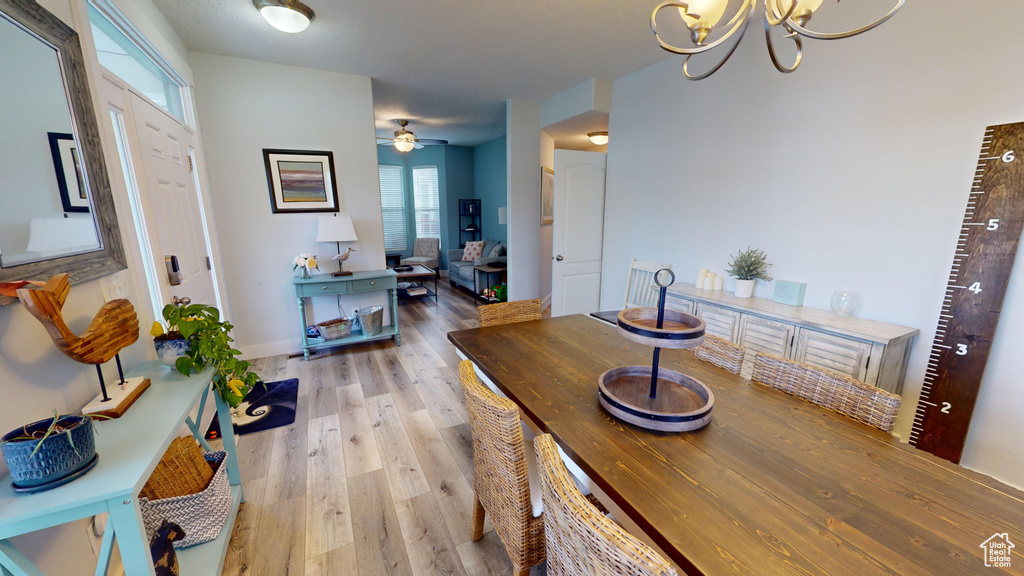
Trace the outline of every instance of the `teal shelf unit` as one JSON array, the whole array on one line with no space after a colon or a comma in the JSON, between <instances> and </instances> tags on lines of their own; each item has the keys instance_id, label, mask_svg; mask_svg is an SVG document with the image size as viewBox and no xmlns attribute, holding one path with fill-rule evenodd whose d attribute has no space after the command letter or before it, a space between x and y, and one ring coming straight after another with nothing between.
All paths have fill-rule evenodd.
<instances>
[{"instance_id":1,"label":"teal shelf unit","mask_svg":"<svg viewBox=\"0 0 1024 576\"><path fill-rule=\"evenodd\" d=\"M209 450L199 428L205 403L211 388L212 368L188 378L156 361L140 363L129 375L149 377L151 385L121 419L96 422L96 447L99 460L95 468L80 478L64 486L34 494L18 494L13 491L10 476L0 479L0 576L44 576L11 542L9 538L104 513L110 513L95 573L100 576L106 575L115 540L118 544L126 576L155 576L138 500L140 491L170 444L185 423L205 449ZM220 576L238 509L244 498L229 407L214 393L221 430L233 500L230 515L218 538L206 543L178 550L180 576ZM189 415L198 404L199 409L195 421Z\"/></svg>"}]
</instances>

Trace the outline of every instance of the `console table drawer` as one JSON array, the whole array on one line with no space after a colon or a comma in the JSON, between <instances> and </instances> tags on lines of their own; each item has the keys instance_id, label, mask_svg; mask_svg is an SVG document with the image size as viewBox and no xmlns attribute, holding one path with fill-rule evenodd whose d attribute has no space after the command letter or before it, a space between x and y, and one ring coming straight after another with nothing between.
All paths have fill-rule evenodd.
<instances>
[{"instance_id":1,"label":"console table drawer","mask_svg":"<svg viewBox=\"0 0 1024 576\"><path fill-rule=\"evenodd\" d=\"M305 284L297 286L300 297L336 294L345 294L351 291L351 287L349 282L333 282L335 283L313 284Z\"/></svg>"},{"instance_id":2,"label":"console table drawer","mask_svg":"<svg viewBox=\"0 0 1024 576\"><path fill-rule=\"evenodd\" d=\"M370 291L392 288L392 289L397 288L397 279L385 277L384 278L356 280L351 282L351 288L353 292Z\"/></svg>"}]
</instances>

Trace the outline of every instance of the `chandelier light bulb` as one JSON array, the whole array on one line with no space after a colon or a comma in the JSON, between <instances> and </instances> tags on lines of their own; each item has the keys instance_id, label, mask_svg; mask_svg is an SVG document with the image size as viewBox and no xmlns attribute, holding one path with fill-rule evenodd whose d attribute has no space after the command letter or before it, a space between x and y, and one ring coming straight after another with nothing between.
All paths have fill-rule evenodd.
<instances>
[{"instance_id":1,"label":"chandelier light bulb","mask_svg":"<svg viewBox=\"0 0 1024 576\"><path fill-rule=\"evenodd\" d=\"M721 20L728 5L728 0L691 0L686 2L688 9L678 8L679 12L690 31L694 44L701 46L713 27Z\"/></svg>"}]
</instances>

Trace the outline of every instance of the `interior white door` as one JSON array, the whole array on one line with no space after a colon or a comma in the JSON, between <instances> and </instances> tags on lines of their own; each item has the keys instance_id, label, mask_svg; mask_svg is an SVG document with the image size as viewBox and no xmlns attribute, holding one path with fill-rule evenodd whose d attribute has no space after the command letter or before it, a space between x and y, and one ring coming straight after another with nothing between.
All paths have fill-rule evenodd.
<instances>
[{"instance_id":1,"label":"interior white door","mask_svg":"<svg viewBox=\"0 0 1024 576\"><path fill-rule=\"evenodd\" d=\"M190 162L186 131L180 122L161 109L131 92L130 99L139 150L134 150L135 166L141 190L141 205L153 252L152 256L161 300L169 304L174 296L187 297L194 303L217 305L213 276L210 267L202 213ZM176 260L180 283L172 285L172 270L167 269L172 258Z\"/></svg>"},{"instance_id":2,"label":"interior white door","mask_svg":"<svg viewBox=\"0 0 1024 576\"><path fill-rule=\"evenodd\" d=\"M601 271L604 213L606 162L607 157L605 153L562 150L555 150L553 241L552 239L552 317L597 311L600 305Z\"/></svg>"}]
</instances>

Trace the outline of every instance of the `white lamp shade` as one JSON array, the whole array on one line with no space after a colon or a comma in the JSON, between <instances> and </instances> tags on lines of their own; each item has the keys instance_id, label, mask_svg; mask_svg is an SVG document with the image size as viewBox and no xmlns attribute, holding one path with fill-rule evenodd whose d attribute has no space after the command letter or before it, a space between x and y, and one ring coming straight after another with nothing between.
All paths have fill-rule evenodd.
<instances>
[{"instance_id":1,"label":"white lamp shade","mask_svg":"<svg viewBox=\"0 0 1024 576\"><path fill-rule=\"evenodd\" d=\"M688 12L680 7L679 11L685 22L690 29L694 29L700 26L713 27L720 21L728 5L728 0L689 0L685 3L688 5ZM691 17L690 14L700 15L699 19Z\"/></svg>"},{"instance_id":2,"label":"white lamp shade","mask_svg":"<svg viewBox=\"0 0 1024 576\"><path fill-rule=\"evenodd\" d=\"M310 19L302 13L287 7L281 6L265 6L260 9L260 13L268 23L278 30L289 33L297 33L306 29L310 24Z\"/></svg>"},{"instance_id":3,"label":"white lamp shade","mask_svg":"<svg viewBox=\"0 0 1024 576\"><path fill-rule=\"evenodd\" d=\"M358 240L354 227L352 217L345 215L340 215L336 216L322 216L318 218L316 242L349 242Z\"/></svg>"}]
</instances>

